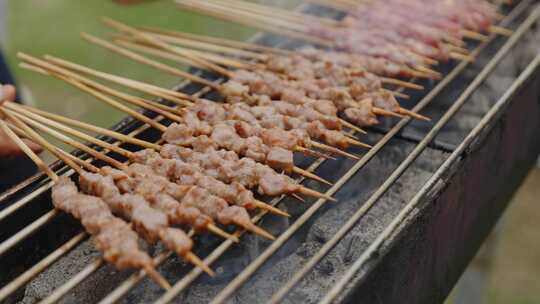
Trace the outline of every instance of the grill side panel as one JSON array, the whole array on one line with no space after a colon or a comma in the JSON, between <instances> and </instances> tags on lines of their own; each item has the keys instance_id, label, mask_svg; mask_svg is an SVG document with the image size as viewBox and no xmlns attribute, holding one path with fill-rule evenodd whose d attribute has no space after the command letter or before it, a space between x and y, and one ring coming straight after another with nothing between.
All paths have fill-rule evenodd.
<instances>
[{"instance_id":1,"label":"grill side panel","mask_svg":"<svg viewBox=\"0 0 540 304\"><path fill-rule=\"evenodd\" d=\"M403 222L366 266L369 276L359 276L351 282L341 297L342 302L359 303L442 303L449 293L505 209L511 197L533 166L540 152L540 70L538 65L531 77L517 89L507 104L473 142L469 144L443 175L439 177L435 187L422 199L417 207ZM376 267L377 271L368 272Z\"/></svg>"}]
</instances>

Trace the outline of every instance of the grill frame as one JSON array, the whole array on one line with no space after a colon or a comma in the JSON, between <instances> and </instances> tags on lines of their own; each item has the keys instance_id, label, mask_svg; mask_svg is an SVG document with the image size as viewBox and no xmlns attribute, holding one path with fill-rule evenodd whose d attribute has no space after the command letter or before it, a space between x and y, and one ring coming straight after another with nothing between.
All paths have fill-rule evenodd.
<instances>
[{"instance_id":1,"label":"grill frame","mask_svg":"<svg viewBox=\"0 0 540 304\"><path fill-rule=\"evenodd\" d=\"M376 147L366 154L351 170L351 174L365 165L387 142L389 140L399 135L399 130L406 126L410 119L404 119L394 126L383 138L378 144L379 148ZM118 124L113 129L124 132L135 129L135 132L142 131L138 134L143 134L149 127L144 126L137 128L140 124L129 117ZM46 179L42 174L38 174L37 176L27 182L27 187L20 187L11 192L11 196L16 196L21 193L30 185L38 184ZM46 299L46 302L59 299L63 292L68 291L67 287L72 287L68 284L63 286L50 296L53 296ZM438 93L437 90L431 90L426 98L420 102L420 106L427 105L435 98ZM193 269L185 278L189 279L182 279L181 282L188 284L189 280L193 280L202 272L197 269ZM214 251L218 253L227 249L232 243L227 245L227 240ZM309 210L315 211L325 203L320 200L311 206ZM122 295L119 293L115 293L111 294L104 299L104 302L115 300L117 296ZM98 268L102 263L96 262L85 268L89 271ZM43 189L44 192L40 194L41 196L45 195L49 195L47 188L51 185L45 184L47 185L41 185L42 188L38 187L38 189ZM313 163L312 170L322 164L322 159ZM159 303L166 302L165 300L172 300L174 297L172 292L166 294L171 295L171 298L163 298ZM186 89L185 85L193 85L186 82L176 88L178 89ZM0 221L7 216L4 210L0 212ZM124 285L124 289L117 289L120 291L127 291L130 284ZM272 201L273 204L276 204L281 200L278 198ZM4 195L0 198L0 202L9 197ZM76 283L76 279L72 278L67 282ZM62 166L58 163L54 165L56 169ZM136 277L132 276L129 282L133 282ZM218 298L216 302L220 302L219 299L225 300L226 296L221 298ZM270 246L279 246L277 242ZM522 3L532 2L534 1L522 1ZM441 84L441 90L445 85L446 84ZM468 65L464 64L463 69ZM351 300L348 297L344 300ZM188 91L191 87L187 87ZM40 193L34 192L36 195ZM198 89L194 87L193 90ZM75 237L82 237L78 235ZM376 199L372 202L375 203ZM159 117L155 118L159 120ZM340 183L344 185L344 182ZM384 140L385 137L387 141ZM253 263L249 265L254 265ZM227 296L227 294L222 294ZM440 83L444 83L444 81Z\"/></svg>"}]
</instances>

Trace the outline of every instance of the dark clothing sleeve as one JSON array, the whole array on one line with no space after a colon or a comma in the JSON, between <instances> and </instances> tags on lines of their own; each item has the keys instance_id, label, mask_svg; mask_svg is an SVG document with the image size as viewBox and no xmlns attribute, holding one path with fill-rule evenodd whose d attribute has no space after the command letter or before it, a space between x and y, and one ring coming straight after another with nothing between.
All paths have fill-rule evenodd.
<instances>
[{"instance_id":1,"label":"dark clothing sleeve","mask_svg":"<svg viewBox=\"0 0 540 304\"><path fill-rule=\"evenodd\" d=\"M0 193L3 193L4 191L21 182L32 175L36 173L37 168L34 164L26 155L22 155L22 156L4 159L0 159ZM12 75L1 51L0 52L0 84L11 84L15 85L15 81ZM16 100L20 100L17 96Z\"/></svg>"}]
</instances>

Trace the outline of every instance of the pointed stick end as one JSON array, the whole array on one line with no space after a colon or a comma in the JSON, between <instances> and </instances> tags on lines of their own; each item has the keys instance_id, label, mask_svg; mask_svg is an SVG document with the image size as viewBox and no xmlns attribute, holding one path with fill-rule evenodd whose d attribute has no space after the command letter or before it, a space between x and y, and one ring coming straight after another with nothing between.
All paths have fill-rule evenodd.
<instances>
[{"instance_id":1,"label":"pointed stick end","mask_svg":"<svg viewBox=\"0 0 540 304\"><path fill-rule=\"evenodd\" d=\"M166 290L170 290L172 288L168 281L158 272L156 270L152 265L148 264L144 266L144 270L150 278L156 282L161 287Z\"/></svg>"},{"instance_id":2,"label":"pointed stick end","mask_svg":"<svg viewBox=\"0 0 540 304\"><path fill-rule=\"evenodd\" d=\"M400 114L406 115L419 120L427 121L431 121L431 118L428 117L412 111L404 108L400 108L399 111Z\"/></svg>"},{"instance_id":3,"label":"pointed stick end","mask_svg":"<svg viewBox=\"0 0 540 304\"><path fill-rule=\"evenodd\" d=\"M237 236L230 234L221 229L213 224L208 224L207 227L208 231L209 231L224 238L225 239L230 240L235 243L239 243L240 242Z\"/></svg>"},{"instance_id":4,"label":"pointed stick end","mask_svg":"<svg viewBox=\"0 0 540 304\"><path fill-rule=\"evenodd\" d=\"M276 239L274 236L265 230L250 222L249 224L245 223L237 223L241 226L248 231L249 231L272 241Z\"/></svg>"},{"instance_id":5,"label":"pointed stick end","mask_svg":"<svg viewBox=\"0 0 540 304\"><path fill-rule=\"evenodd\" d=\"M353 139L349 138L348 141L351 144L356 146L365 148L370 149L372 148L372 146L368 144L357 141Z\"/></svg>"},{"instance_id":6,"label":"pointed stick end","mask_svg":"<svg viewBox=\"0 0 540 304\"><path fill-rule=\"evenodd\" d=\"M303 203L305 203L305 199L304 199L298 195L294 193L292 193L289 195Z\"/></svg>"},{"instance_id":7,"label":"pointed stick end","mask_svg":"<svg viewBox=\"0 0 540 304\"><path fill-rule=\"evenodd\" d=\"M199 268L209 275L209 276L214 277L216 276L216 273L206 264L197 256L192 252L190 251L186 253L184 257L185 259Z\"/></svg>"},{"instance_id":8,"label":"pointed stick end","mask_svg":"<svg viewBox=\"0 0 540 304\"><path fill-rule=\"evenodd\" d=\"M265 210L273 214L280 215L286 217L290 217L290 214L264 202L256 200L255 199L255 204L257 208Z\"/></svg>"},{"instance_id":9,"label":"pointed stick end","mask_svg":"<svg viewBox=\"0 0 540 304\"><path fill-rule=\"evenodd\" d=\"M336 202L338 201L334 198L330 196L319 192L308 188L303 186L300 186L299 191L302 194L313 197L321 199L329 200L330 201Z\"/></svg>"}]
</instances>

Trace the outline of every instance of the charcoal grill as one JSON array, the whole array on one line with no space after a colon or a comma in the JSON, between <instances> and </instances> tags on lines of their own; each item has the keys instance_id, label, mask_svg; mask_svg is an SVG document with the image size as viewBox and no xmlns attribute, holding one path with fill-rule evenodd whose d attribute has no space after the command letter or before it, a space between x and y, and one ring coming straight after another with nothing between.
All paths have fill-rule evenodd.
<instances>
[{"instance_id":1,"label":"charcoal grill","mask_svg":"<svg viewBox=\"0 0 540 304\"><path fill-rule=\"evenodd\" d=\"M118 272L102 262L78 223L65 214L54 211L50 198L51 181L44 174L37 174L0 196L0 297L4 302L41 303L114 303L166 303L171 302L194 303L318 302L327 303L437 303L443 301L505 208L509 199L535 161L540 151L540 32L536 29L540 13L537 1L523 0L505 8L506 17L500 24L515 31L511 37L490 36L488 41L471 45L478 59L473 63L461 62L440 67L445 76L438 82L424 81L425 93L412 93L411 99L402 101L404 106L418 110L431 117L433 122L416 122L408 118L388 120L381 126L371 129L366 140L375 144L369 152L358 150L352 152L362 155L360 160L341 159L337 161L308 158L298 159L300 165L336 183L329 190L306 180L308 186L336 197L340 202L310 201L303 203L282 197L271 200L293 216L287 219L261 214L255 215L263 227L279 237L273 242L245 234L238 244L203 235L197 239L196 253L207 260L218 273L217 278L210 278L159 248L150 248L160 265L158 269L175 286L167 292L162 291L141 272ZM112 128L142 139L158 141L159 133L127 117ZM290 48L299 44L273 35L261 34L253 39L262 44ZM185 82L176 88L188 93L216 98L209 88ZM74 174L60 162L52 165L60 174ZM318 14L336 14L315 6L301 7ZM213 81L222 81L214 75L193 71ZM89 157L76 151L77 156Z\"/></svg>"}]
</instances>

